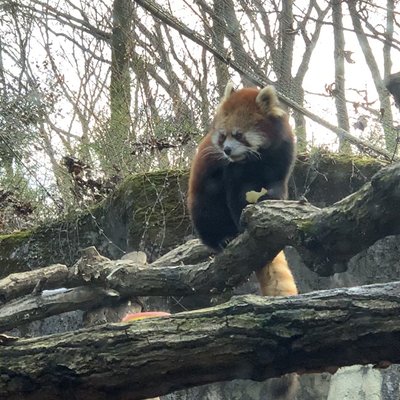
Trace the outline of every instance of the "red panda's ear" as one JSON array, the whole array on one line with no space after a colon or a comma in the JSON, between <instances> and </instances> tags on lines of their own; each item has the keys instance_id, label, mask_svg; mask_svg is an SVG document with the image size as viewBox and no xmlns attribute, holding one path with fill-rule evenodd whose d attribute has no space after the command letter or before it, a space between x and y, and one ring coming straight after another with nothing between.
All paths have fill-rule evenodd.
<instances>
[{"instance_id":1,"label":"red panda's ear","mask_svg":"<svg viewBox=\"0 0 400 400\"><path fill-rule=\"evenodd\" d=\"M224 92L223 101L227 100L235 91L233 86L233 82L231 81L230 80L227 84L227 85Z\"/></svg>"},{"instance_id":2,"label":"red panda's ear","mask_svg":"<svg viewBox=\"0 0 400 400\"><path fill-rule=\"evenodd\" d=\"M216 110L216 114L219 114L221 111L225 102L226 102L235 91L233 87L233 83L230 81L229 81L226 86L224 91L224 95Z\"/></svg>"},{"instance_id":3,"label":"red panda's ear","mask_svg":"<svg viewBox=\"0 0 400 400\"><path fill-rule=\"evenodd\" d=\"M275 88L272 86L267 86L261 89L256 98L256 102L266 117L272 118L283 119L288 118L286 111L282 108L281 108L279 104L279 100Z\"/></svg>"},{"instance_id":4,"label":"red panda's ear","mask_svg":"<svg viewBox=\"0 0 400 400\"><path fill-rule=\"evenodd\" d=\"M278 107L279 107L279 102L275 88L272 86L267 86L262 89L261 89L256 98L256 102L261 109L265 114L268 114L273 108Z\"/></svg>"}]
</instances>

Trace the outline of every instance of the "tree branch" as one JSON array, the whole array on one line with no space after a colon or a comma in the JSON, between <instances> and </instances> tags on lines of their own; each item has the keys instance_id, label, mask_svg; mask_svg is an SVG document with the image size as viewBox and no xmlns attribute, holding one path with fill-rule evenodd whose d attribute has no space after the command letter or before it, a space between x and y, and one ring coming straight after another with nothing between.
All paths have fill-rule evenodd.
<instances>
[{"instance_id":1,"label":"tree branch","mask_svg":"<svg viewBox=\"0 0 400 400\"><path fill-rule=\"evenodd\" d=\"M50 266L36 270L12 274L0 280L0 304L15 298L31 293L40 281L45 289L53 289L62 286L68 276L68 269L65 265L59 264L55 264Z\"/></svg>"},{"instance_id":2,"label":"tree branch","mask_svg":"<svg viewBox=\"0 0 400 400\"><path fill-rule=\"evenodd\" d=\"M152 0L135 0L135 2L145 9L151 14L163 22L211 53L217 59L228 65L247 79L251 83L255 85L262 86L273 83L263 75L259 75L256 71L250 69L243 63L239 63L235 60L231 60L228 56L220 53L210 45L199 35L173 16L167 11ZM367 149L389 161L399 159L393 156L393 154L366 141L359 139L348 132L331 124L327 121L300 105L298 103L282 93L277 93L281 102L335 133L340 138L348 141L362 151Z\"/></svg>"},{"instance_id":3,"label":"tree branch","mask_svg":"<svg viewBox=\"0 0 400 400\"><path fill-rule=\"evenodd\" d=\"M87 310L115 304L120 300L119 295L116 291L108 289L108 290L98 287L76 287L78 288L66 289L57 292L38 295L29 295L16 300L11 301L0 308L0 332L8 330L35 320L41 320L47 317L70 311L81 310Z\"/></svg>"},{"instance_id":4,"label":"tree branch","mask_svg":"<svg viewBox=\"0 0 400 400\"><path fill-rule=\"evenodd\" d=\"M242 216L243 233L229 243L226 249L211 260L205 261L210 254L204 247L193 241L175 250L149 266L144 266L129 260L110 261L106 258L93 256L88 263L80 261L69 271L67 278L51 278L67 287L91 284L115 289L122 295L184 295L214 291L220 291L237 285L253 271L262 267L287 245L294 246L304 255L309 266L315 271L324 275L334 274L341 265L353 256L385 236L400 233L400 215L397 208L400 201L400 162L381 169L370 181L358 191L329 207L320 209L309 204L293 201L267 201L246 207ZM7 299L20 295L29 293L45 271L41 271L35 278L35 272L15 274L0 281L0 297ZM16 289L8 283L18 280L24 288L24 279L29 281L26 289ZM44 284L44 288L55 288L54 284ZM182 262L193 264L181 266Z\"/></svg>"},{"instance_id":5,"label":"tree branch","mask_svg":"<svg viewBox=\"0 0 400 400\"><path fill-rule=\"evenodd\" d=\"M330 275L346 269L345 263L353 256L371 245L379 239L386 236L400 233L400 214L397 209L400 202L400 163L396 163L383 169L373 176L370 183L363 186L360 190L331 206L321 210L301 205L295 202L264 202L254 206L246 208L242 216L243 224L246 229L245 234L250 237L247 246L251 246L253 253L259 256L265 254L266 261L270 260L271 249L281 248L286 245L292 245L301 253L308 267L321 275Z\"/></svg>"},{"instance_id":6,"label":"tree branch","mask_svg":"<svg viewBox=\"0 0 400 400\"><path fill-rule=\"evenodd\" d=\"M291 372L334 371L341 366L371 363L381 365L400 362L399 340L400 336L400 282L388 284L317 292L290 298L265 298L254 296L239 297L223 305L199 311L182 313L168 318L143 320L133 323L109 324L76 332L18 341L0 348L0 397L15 400L19 399L40 400L59 398L66 394L76 399L94 400L108 398L111 390L114 398L138 399L167 393L175 390L207 383L238 378L261 380Z\"/></svg>"}]
</instances>

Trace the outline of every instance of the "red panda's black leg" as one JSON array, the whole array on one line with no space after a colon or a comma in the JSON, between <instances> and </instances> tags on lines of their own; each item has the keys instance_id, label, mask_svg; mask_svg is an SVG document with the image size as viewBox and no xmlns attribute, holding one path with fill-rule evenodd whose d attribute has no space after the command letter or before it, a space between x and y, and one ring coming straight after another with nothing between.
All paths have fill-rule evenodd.
<instances>
[{"instance_id":1,"label":"red panda's black leg","mask_svg":"<svg viewBox=\"0 0 400 400\"><path fill-rule=\"evenodd\" d=\"M194 210L192 217L193 223L199 236L203 243L215 250L221 251L226 244L226 240L231 238L237 234L237 228L231 217L230 213L227 207L219 207L215 203L209 207L200 207Z\"/></svg>"},{"instance_id":2,"label":"red panda's black leg","mask_svg":"<svg viewBox=\"0 0 400 400\"><path fill-rule=\"evenodd\" d=\"M231 216L237 227L238 231L240 230L240 220L241 214L243 210L248 204L246 197L247 192L253 189L254 185L249 184L247 185L242 185L242 187L238 187L232 186L227 191L227 204L231 214Z\"/></svg>"}]
</instances>

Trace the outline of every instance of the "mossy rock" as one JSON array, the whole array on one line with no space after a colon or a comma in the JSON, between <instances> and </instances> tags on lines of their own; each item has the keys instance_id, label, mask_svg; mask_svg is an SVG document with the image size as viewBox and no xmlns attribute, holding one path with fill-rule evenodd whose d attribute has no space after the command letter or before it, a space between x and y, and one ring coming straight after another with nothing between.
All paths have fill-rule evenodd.
<instances>
[{"instance_id":1,"label":"mossy rock","mask_svg":"<svg viewBox=\"0 0 400 400\"><path fill-rule=\"evenodd\" d=\"M86 212L68 216L57 222L29 231L19 232L9 235L0 236L0 278L14 272L19 272L56 263L71 265L79 258L79 250L89 246L96 246L100 253L110 258L119 258L127 251L144 250L152 259L180 244L185 236L191 233L190 223L186 207L186 196L188 175L187 171L173 170L137 175L127 178L112 195L100 204Z\"/></svg>"},{"instance_id":2,"label":"mossy rock","mask_svg":"<svg viewBox=\"0 0 400 400\"><path fill-rule=\"evenodd\" d=\"M331 153L319 150L314 151L309 154L299 154L293 176L290 182L290 199L297 199L303 196L311 203L319 207L323 207L328 206L342 199L357 190L364 184L369 181L374 174L386 164L378 159L365 156Z\"/></svg>"}]
</instances>

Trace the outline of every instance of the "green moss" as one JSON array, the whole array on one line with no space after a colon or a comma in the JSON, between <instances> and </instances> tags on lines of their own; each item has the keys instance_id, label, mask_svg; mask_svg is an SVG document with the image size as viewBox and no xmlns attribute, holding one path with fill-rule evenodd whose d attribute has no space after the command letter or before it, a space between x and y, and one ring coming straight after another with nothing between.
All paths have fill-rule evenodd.
<instances>
[{"instance_id":1,"label":"green moss","mask_svg":"<svg viewBox=\"0 0 400 400\"><path fill-rule=\"evenodd\" d=\"M116 191L103 202L81 213L71 213L60 220L31 232L21 232L11 235L4 235L0 241L0 277L10 273L57 263L72 265L79 257L81 248L95 245L100 253L110 258L120 258L126 250L145 250L152 259L183 242L184 236L191 232L190 224L186 207L186 199L188 172L184 170L169 170L132 176L123 181Z\"/></svg>"},{"instance_id":2,"label":"green moss","mask_svg":"<svg viewBox=\"0 0 400 400\"><path fill-rule=\"evenodd\" d=\"M306 234L312 233L311 232L314 224L311 220L303 220L305 221L301 221L298 226L301 231Z\"/></svg>"},{"instance_id":3,"label":"green moss","mask_svg":"<svg viewBox=\"0 0 400 400\"><path fill-rule=\"evenodd\" d=\"M313 148L310 152L306 153L298 153L298 159L303 162L305 161L310 162L316 159L319 161L329 164L337 163L346 165L347 164L355 164L358 168L368 166L381 167L388 164L388 162L372 157L364 155L332 152L319 148Z\"/></svg>"},{"instance_id":4,"label":"green moss","mask_svg":"<svg viewBox=\"0 0 400 400\"><path fill-rule=\"evenodd\" d=\"M186 206L186 199L188 172L183 170L175 170L173 171L162 171L152 174L144 174L133 177L123 183L119 191L119 200L113 204L118 204L128 206L125 210L130 214L126 216L128 220L128 240L130 244L147 243L152 247L151 252L160 253L158 249L163 248L162 252L173 247L182 242L183 235L187 233L190 225Z\"/></svg>"},{"instance_id":5,"label":"green moss","mask_svg":"<svg viewBox=\"0 0 400 400\"><path fill-rule=\"evenodd\" d=\"M359 189L364 184L371 179L371 177L386 164L380 160L366 156L336 153L332 153L319 149L315 149L308 154L299 154L291 183L290 199L296 199L303 194L309 202L319 207L326 207L338 201Z\"/></svg>"},{"instance_id":6,"label":"green moss","mask_svg":"<svg viewBox=\"0 0 400 400\"><path fill-rule=\"evenodd\" d=\"M18 242L21 240L31 236L32 232L33 231L27 230L23 230L25 231L21 231L10 234L6 234L0 235L0 244L1 246L2 242L6 240L10 242L10 241L16 243L14 242Z\"/></svg>"},{"instance_id":7,"label":"green moss","mask_svg":"<svg viewBox=\"0 0 400 400\"><path fill-rule=\"evenodd\" d=\"M5 276L11 273L25 270L26 266L24 267L16 255L16 250L24 247L24 246L29 240L32 234L32 231L25 230L25 231L16 232L11 234L0 235L0 277Z\"/></svg>"}]
</instances>

